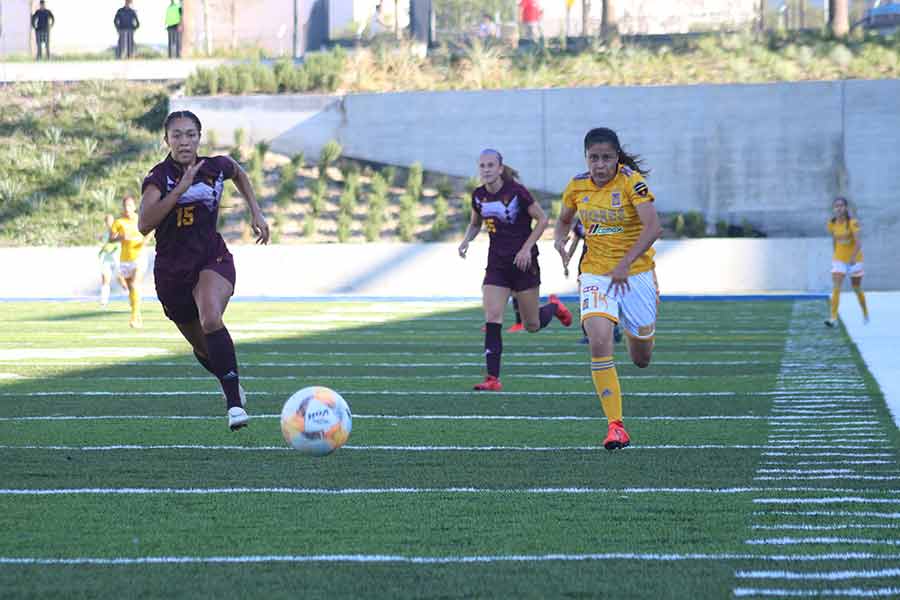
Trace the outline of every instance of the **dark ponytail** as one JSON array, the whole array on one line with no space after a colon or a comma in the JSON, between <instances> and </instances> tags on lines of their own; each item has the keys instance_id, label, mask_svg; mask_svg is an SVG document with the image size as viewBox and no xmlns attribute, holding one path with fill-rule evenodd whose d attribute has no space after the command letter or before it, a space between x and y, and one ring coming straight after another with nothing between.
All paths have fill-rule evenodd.
<instances>
[{"instance_id":1,"label":"dark ponytail","mask_svg":"<svg viewBox=\"0 0 900 600\"><path fill-rule=\"evenodd\" d=\"M624 151L619 141L617 134L612 129L606 128L596 128L589 131L584 138L584 147L585 153L593 145L599 143L608 143L616 149L618 156L618 162L625 165L643 175L647 175L650 170L643 167L643 160L638 154L630 154Z\"/></svg>"}]
</instances>

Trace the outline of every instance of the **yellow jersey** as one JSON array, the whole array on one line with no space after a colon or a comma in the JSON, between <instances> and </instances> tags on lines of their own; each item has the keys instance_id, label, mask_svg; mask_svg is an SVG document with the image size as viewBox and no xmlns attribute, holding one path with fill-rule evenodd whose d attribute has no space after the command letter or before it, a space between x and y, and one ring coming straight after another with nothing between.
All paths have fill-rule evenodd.
<instances>
[{"instance_id":1,"label":"yellow jersey","mask_svg":"<svg viewBox=\"0 0 900 600\"><path fill-rule=\"evenodd\" d=\"M636 209L638 205L655 200L641 174L625 165L619 164L617 173L610 182L601 187L596 186L587 172L573 178L564 190L562 200L564 206L577 211L578 218L583 222L586 250L581 261L581 272L599 275L604 275L612 271L638 239L643 226ZM655 251L651 247L631 264L629 274L635 274L651 270L655 267L654 261Z\"/></svg>"},{"instance_id":2,"label":"yellow jersey","mask_svg":"<svg viewBox=\"0 0 900 600\"><path fill-rule=\"evenodd\" d=\"M827 229L833 237L833 244L834 250L832 260L847 263L851 262L852 252L856 242L856 234L861 230L859 223L856 219L851 218L842 222L831 220L827 223ZM859 249L853 262L859 263L863 261L862 249Z\"/></svg>"},{"instance_id":3,"label":"yellow jersey","mask_svg":"<svg viewBox=\"0 0 900 600\"><path fill-rule=\"evenodd\" d=\"M120 259L121 262L133 262L137 260L144 245L144 237L138 229L138 218L136 214L133 218L121 217L115 220L111 228L113 234L122 238L121 244Z\"/></svg>"}]
</instances>

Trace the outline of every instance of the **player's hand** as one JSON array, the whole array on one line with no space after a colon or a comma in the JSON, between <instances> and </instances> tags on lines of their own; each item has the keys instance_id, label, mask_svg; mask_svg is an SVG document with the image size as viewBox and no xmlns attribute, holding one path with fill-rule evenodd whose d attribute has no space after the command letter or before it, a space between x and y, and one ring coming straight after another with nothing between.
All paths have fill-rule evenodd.
<instances>
[{"instance_id":1,"label":"player's hand","mask_svg":"<svg viewBox=\"0 0 900 600\"><path fill-rule=\"evenodd\" d=\"M606 293L613 296L624 296L625 293L630 290L630 286L628 282L629 266L621 262L611 271L607 275L611 280Z\"/></svg>"},{"instance_id":2,"label":"player's hand","mask_svg":"<svg viewBox=\"0 0 900 600\"><path fill-rule=\"evenodd\" d=\"M253 232L257 237L256 244L268 244L270 237L269 227L264 217L261 212L257 211L252 215L251 226Z\"/></svg>"},{"instance_id":3,"label":"player's hand","mask_svg":"<svg viewBox=\"0 0 900 600\"><path fill-rule=\"evenodd\" d=\"M459 256L465 260L467 252L469 245L469 240L463 240L459 246L458 249Z\"/></svg>"},{"instance_id":4,"label":"player's hand","mask_svg":"<svg viewBox=\"0 0 900 600\"><path fill-rule=\"evenodd\" d=\"M188 189L192 185L197 174L205 162L205 160L198 161L200 162L195 163L187 168L179 181L178 185L182 188L182 193Z\"/></svg>"},{"instance_id":5,"label":"player's hand","mask_svg":"<svg viewBox=\"0 0 900 600\"><path fill-rule=\"evenodd\" d=\"M560 255L565 263L567 262L567 257L566 246L568 242L569 237L568 235L564 238L555 239L554 243L554 247Z\"/></svg>"},{"instance_id":6,"label":"player's hand","mask_svg":"<svg viewBox=\"0 0 900 600\"><path fill-rule=\"evenodd\" d=\"M525 248L523 247L515 256L513 261L516 267L523 272L528 270L532 262L532 253L531 248Z\"/></svg>"}]
</instances>

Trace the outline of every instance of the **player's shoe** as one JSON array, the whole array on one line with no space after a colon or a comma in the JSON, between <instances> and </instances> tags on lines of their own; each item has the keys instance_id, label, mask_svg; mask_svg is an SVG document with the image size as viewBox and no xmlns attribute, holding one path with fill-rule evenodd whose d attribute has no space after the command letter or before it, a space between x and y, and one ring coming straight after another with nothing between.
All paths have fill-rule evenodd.
<instances>
[{"instance_id":1,"label":"player's shoe","mask_svg":"<svg viewBox=\"0 0 900 600\"><path fill-rule=\"evenodd\" d=\"M589 344L589 338L585 335L580 339L578 343L581 344Z\"/></svg>"},{"instance_id":2,"label":"player's shoe","mask_svg":"<svg viewBox=\"0 0 900 600\"><path fill-rule=\"evenodd\" d=\"M515 323L507 329L507 333L512 333L519 332L524 330L524 325L521 323Z\"/></svg>"},{"instance_id":3,"label":"player's shoe","mask_svg":"<svg viewBox=\"0 0 900 600\"><path fill-rule=\"evenodd\" d=\"M607 436L604 441L604 447L610 451L627 447L630 443L630 438L623 426L622 421L614 421L609 423Z\"/></svg>"},{"instance_id":4,"label":"player's shoe","mask_svg":"<svg viewBox=\"0 0 900 600\"><path fill-rule=\"evenodd\" d=\"M140 329L143 327L142 318L140 317L134 317L130 319L129 323L129 327L136 329Z\"/></svg>"},{"instance_id":5,"label":"player's shoe","mask_svg":"<svg viewBox=\"0 0 900 600\"><path fill-rule=\"evenodd\" d=\"M869 322L869 316L868 314L864 314L863 317L863 322L866 326Z\"/></svg>"},{"instance_id":6,"label":"player's shoe","mask_svg":"<svg viewBox=\"0 0 900 600\"><path fill-rule=\"evenodd\" d=\"M613 329L613 337L614 343L619 343L622 339L622 331L620 325L616 322Z\"/></svg>"},{"instance_id":7,"label":"player's shoe","mask_svg":"<svg viewBox=\"0 0 900 600\"><path fill-rule=\"evenodd\" d=\"M824 323L827 327L832 328L836 326L837 320L835 319L828 319L824 321Z\"/></svg>"},{"instance_id":8,"label":"player's shoe","mask_svg":"<svg viewBox=\"0 0 900 600\"><path fill-rule=\"evenodd\" d=\"M572 314L569 310L559 299L555 294L551 294L548 299L550 303L554 304L556 309L555 315L560 321L563 326L568 327L572 325Z\"/></svg>"},{"instance_id":9,"label":"player's shoe","mask_svg":"<svg viewBox=\"0 0 900 600\"><path fill-rule=\"evenodd\" d=\"M473 389L477 391L502 391L502 385L499 379L491 375L487 375L484 381L474 386Z\"/></svg>"},{"instance_id":10,"label":"player's shoe","mask_svg":"<svg viewBox=\"0 0 900 600\"><path fill-rule=\"evenodd\" d=\"M249 414L241 407L233 407L228 410L227 414L228 420L228 425L231 431L235 431L246 426L249 421Z\"/></svg>"}]
</instances>

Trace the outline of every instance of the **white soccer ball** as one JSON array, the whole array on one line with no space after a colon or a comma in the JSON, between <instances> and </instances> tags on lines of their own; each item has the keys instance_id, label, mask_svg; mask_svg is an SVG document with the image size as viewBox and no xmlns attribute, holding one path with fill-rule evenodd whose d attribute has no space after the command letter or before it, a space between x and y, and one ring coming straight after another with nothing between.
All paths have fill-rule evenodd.
<instances>
[{"instance_id":1,"label":"white soccer ball","mask_svg":"<svg viewBox=\"0 0 900 600\"><path fill-rule=\"evenodd\" d=\"M345 444L350 435L352 427L352 417L349 405L337 392L325 387L313 386L296 391L285 403L281 413L281 428L284 438L289 445L304 453L316 456L323 456L331 453Z\"/></svg>"}]
</instances>

